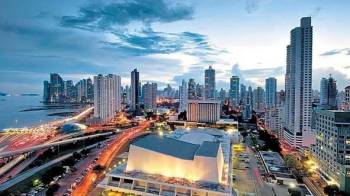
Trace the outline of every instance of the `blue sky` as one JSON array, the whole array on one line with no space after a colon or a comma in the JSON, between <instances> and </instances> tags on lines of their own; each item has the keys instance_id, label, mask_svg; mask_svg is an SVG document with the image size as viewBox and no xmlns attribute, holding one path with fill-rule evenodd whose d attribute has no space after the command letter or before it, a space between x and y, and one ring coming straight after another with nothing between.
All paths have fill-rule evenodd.
<instances>
[{"instance_id":1,"label":"blue sky","mask_svg":"<svg viewBox=\"0 0 350 196\"><path fill-rule=\"evenodd\" d=\"M15 93L33 92L42 93L42 81L48 79L50 72L58 72L66 79L77 80L99 74L115 73L122 76L122 84L128 84L131 70L136 67L141 71L141 81L156 81L162 86L166 84L177 85L183 79L194 78L199 82L203 83L203 70L211 64L217 71L217 87L228 88L229 77L233 74L241 76L244 83L255 86L262 86L266 77L275 76L278 80L279 89L283 88L285 66L286 46L289 41L289 31L299 25L300 18L304 16L312 16L314 29L313 84L314 88L318 88L320 78L332 74L337 81L340 89L350 84L350 39L349 12L350 2L346 0L218 0L182 1L150 0L85 1L81 0L69 1L13 0L1 0L0 5L0 91Z\"/></svg>"}]
</instances>

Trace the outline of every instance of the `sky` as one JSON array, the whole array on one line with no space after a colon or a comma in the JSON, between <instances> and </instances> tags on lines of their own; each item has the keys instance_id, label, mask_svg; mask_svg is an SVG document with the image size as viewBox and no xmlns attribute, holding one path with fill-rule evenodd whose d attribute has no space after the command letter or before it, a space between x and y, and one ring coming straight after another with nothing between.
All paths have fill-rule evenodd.
<instances>
[{"instance_id":1,"label":"sky","mask_svg":"<svg viewBox=\"0 0 350 196\"><path fill-rule=\"evenodd\" d=\"M49 79L49 73L60 73L65 81L69 79L76 81L99 74L113 73L121 76L123 85L129 84L131 71L136 67L140 72L141 82L157 82L161 87L167 84L177 87L183 79L193 78L201 84L204 80L204 71L210 64L216 71L217 88L229 88L229 78L233 75L239 75L242 82L253 87L264 86L265 77L276 77L278 81L278 89L283 89L286 63L286 47L289 42L290 30L299 25L301 17L311 16L314 32L313 49L313 89L319 89L320 77L328 77L330 73L337 80L338 90L343 90L345 86L350 85L350 11L349 13L350 1L346 0L196 0L189 1L161 0L73 0L44 1L40 0L1 0L0 5L0 91L11 93L42 93L42 82Z\"/></svg>"}]
</instances>

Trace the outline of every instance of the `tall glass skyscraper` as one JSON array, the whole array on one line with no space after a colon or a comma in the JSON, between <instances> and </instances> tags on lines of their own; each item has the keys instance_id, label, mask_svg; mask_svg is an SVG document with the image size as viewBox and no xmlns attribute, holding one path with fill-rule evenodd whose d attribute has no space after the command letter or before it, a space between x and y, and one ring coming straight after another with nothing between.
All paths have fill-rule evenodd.
<instances>
[{"instance_id":1,"label":"tall glass skyscraper","mask_svg":"<svg viewBox=\"0 0 350 196\"><path fill-rule=\"evenodd\" d=\"M287 47L287 66L285 78L286 102L286 124L285 139L292 147L309 146L313 141L311 131L312 83L312 56L313 34L313 28L311 25L311 17L303 17L301 20L300 26L293 29L290 34L290 43Z\"/></svg>"},{"instance_id":2,"label":"tall glass skyscraper","mask_svg":"<svg viewBox=\"0 0 350 196\"><path fill-rule=\"evenodd\" d=\"M232 76L230 80L230 98L233 103L233 104L237 106L239 103L239 77L237 76Z\"/></svg>"},{"instance_id":3,"label":"tall glass skyscraper","mask_svg":"<svg viewBox=\"0 0 350 196\"><path fill-rule=\"evenodd\" d=\"M277 82L276 78L270 77L265 80L265 96L266 106L267 108L271 108L276 106L276 100L277 86Z\"/></svg>"},{"instance_id":4,"label":"tall glass skyscraper","mask_svg":"<svg viewBox=\"0 0 350 196\"><path fill-rule=\"evenodd\" d=\"M205 100L214 100L215 98L215 70L211 68L213 67L211 66L209 66L209 68L205 70L205 79L204 77L205 85L204 94Z\"/></svg>"},{"instance_id":5,"label":"tall glass skyscraper","mask_svg":"<svg viewBox=\"0 0 350 196\"><path fill-rule=\"evenodd\" d=\"M321 79L320 86L320 103L322 106L326 106L328 109L332 109L333 110L337 109L337 90L336 81L330 76L328 79L324 78Z\"/></svg>"},{"instance_id":6,"label":"tall glass skyscraper","mask_svg":"<svg viewBox=\"0 0 350 196\"><path fill-rule=\"evenodd\" d=\"M139 83L139 73L136 68L131 73L131 110L135 111L135 112L137 115L140 109L140 91L141 91Z\"/></svg>"}]
</instances>

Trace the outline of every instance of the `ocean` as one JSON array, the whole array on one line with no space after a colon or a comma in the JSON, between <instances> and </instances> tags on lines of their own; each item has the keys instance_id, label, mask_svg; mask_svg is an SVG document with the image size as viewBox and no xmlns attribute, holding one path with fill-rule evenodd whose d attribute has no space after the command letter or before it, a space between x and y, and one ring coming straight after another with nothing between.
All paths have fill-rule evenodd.
<instances>
[{"instance_id":1,"label":"ocean","mask_svg":"<svg viewBox=\"0 0 350 196\"><path fill-rule=\"evenodd\" d=\"M41 96L0 96L0 131L7 128L13 127L17 128L22 127L29 127L43 123L63 118L65 118L57 113L72 112L77 111L79 108L60 107L59 105L55 107L49 107L41 102L42 98Z\"/></svg>"}]
</instances>

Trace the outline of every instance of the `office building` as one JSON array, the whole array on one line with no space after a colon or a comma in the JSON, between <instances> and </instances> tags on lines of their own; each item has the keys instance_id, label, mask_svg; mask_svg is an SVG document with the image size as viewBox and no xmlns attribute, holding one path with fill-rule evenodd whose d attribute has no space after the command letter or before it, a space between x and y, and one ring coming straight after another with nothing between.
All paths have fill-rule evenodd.
<instances>
[{"instance_id":1,"label":"office building","mask_svg":"<svg viewBox=\"0 0 350 196\"><path fill-rule=\"evenodd\" d=\"M226 92L227 91L223 89L223 88L221 88L219 94L218 99L223 102L224 101L225 101L227 97Z\"/></svg>"},{"instance_id":2,"label":"office building","mask_svg":"<svg viewBox=\"0 0 350 196\"><path fill-rule=\"evenodd\" d=\"M261 87L256 87L258 88L254 89L253 94L253 110L257 112L263 112L265 109L265 102L264 89Z\"/></svg>"},{"instance_id":3,"label":"office building","mask_svg":"<svg viewBox=\"0 0 350 196\"><path fill-rule=\"evenodd\" d=\"M143 94L144 100L144 105L145 109L156 109L157 105L156 101L157 99L157 84L155 83L148 83L148 82L143 86L144 88L144 96Z\"/></svg>"},{"instance_id":4,"label":"office building","mask_svg":"<svg viewBox=\"0 0 350 196\"><path fill-rule=\"evenodd\" d=\"M324 176L324 179L327 179L327 183L338 185L341 191L344 191L348 194L350 194L350 125L350 111L322 110L318 110L316 113L316 143L313 148L313 155L317 164L320 168L321 176Z\"/></svg>"},{"instance_id":5,"label":"office building","mask_svg":"<svg viewBox=\"0 0 350 196\"><path fill-rule=\"evenodd\" d=\"M277 86L277 82L276 78L274 78L270 77L265 80L265 98L266 106L267 108L271 108L276 106L276 100Z\"/></svg>"},{"instance_id":6,"label":"office building","mask_svg":"<svg viewBox=\"0 0 350 196\"><path fill-rule=\"evenodd\" d=\"M43 102L46 103L50 102L50 83L48 81L44 81L43 84L44 88L43 89Z\"/></svg>"},{"instance_id":7,"label":"office building","mask_svg":"<svg viewBox=\"0 0 350 196\"><path fill-rule=\"evenodd\" d=\"M191 78L190 80L189 78L188 87L188 99L191 99L189 100L194 99L192 100L196 99L196 85L195 80Z\"/></svg>"},{"instance_id":8,"label":"office building","mask_svg":"<svg viewBox=\"0 0 350 196\"><path fill-rule=\"evenodd\" d=\"M287 47L287 66L285 78L286 104L286 129L284 134L286 142L293 147L310 146L312 143L311 120L312 86L312 41L313 43L312 34L313 32L311 24L311 17L303 17L300 26L293 29L290 34L290 43Z\"/></svg>"},{"instance_id":9,"label":"office building","mask_svg":"<svg viewBox=\"0 0 350 196\"><path fill-rule=\"evenodd\" d=\"M50 93L49 102L54 103L60 103L64 101L64 82L60 75L56 73L51 73L50 76Z\"/></svg>"},{"instance_id":10,"label":"office building","mask_svg":"<svg viewBox=\"0 0 350 196\"><path fill-rule=\"evenodd\" d=\"M345 99L344 104L344 110L350 110L350 86L346 86L348 87L345 87L345 96L344 101Z\"/></svg>"},{"instance_id":11,"label":"office building","mask_svg":"<svg viewBox=\"0 0 350 196\"><path fill-rule=\"evenodd\" d=\"M179 85L179 112L182 112L187 110L188 94L187 82L184 80L182 80L182 83L180 87Z\"/></svg>"},{"instance_id":12,"label":"office building","mask_svg":"<svg viewBox=\"0 0 350 196\"><path fill-rule=\"evenodd\" d=\"M238 106L239 102L239 77L237 76L232 76L230 80L230 90L229 95L230 93L230 98L232 102L235 106Z\"/></svg>"},{"instance_id":13,"label":"office building","mask_svg":"<svg viewBox=\"0 0 350 196\"><path fill-rule=\"evenodd\" d=\"M210 123L214 123L220 119L220 110L221 104L220 106L220 101L210 100L190 100L188 101L187 114L187 121L193 122Z\"/></svg>"},{"instance_id":14,"label":"office building","mask_svg":"<svg viewBox=\"0 0 350 196\"><path fill-rule=\"evenodd\" d=\"M211 68L213 67L211 66L209 66L209 68L205 70L205 77L204 79L205 83L204 90L204 94L205 100L215 100L215 89L216 91L215 82L215 70Z\"/></svg>"},{"instance_id":15,"label":"office building","mask_svg":"<svg viewBox=\"0 0 350 196\"><path fill-rule=\"evenodd\" d=\"M320 104L323 106L328 106L329 109L337 109L337 92L336 81L330 76L328 79L324 78L321 79L320 84Z\"/></svg>"},{"instance_id":16,"label":"office building","mask_svg":"<svg viewBox=\"0 0 350 196\"><path fill-rule=\"evenodd\" d=\"M247 96L247 92L246 87L244 84L241 84L240 87L240 96L239 94L240 99L240 103L244 104L245 102L245 100Z\"/></svg>"},{"instance_id":17,"label":"office building","mask_svg":"<svg viewBox=\"0 0 350 196\"><path fill-rule=\"evenodd\" d=\"M130 92L131 96L131 110L135 112L135 114L138 114L140 110L140 96L141 92L140 85L139 72L135 68L131 73L131 94Z\"/></svg>"},{"instance_id":18,"label":"office building","mask_svg":"<svg viewBox=\"0 0 350 196\"><path fill-rule=\"evenodd\" d=\"M110 74L106 76L100 75L94 77L94 119L98 119L96 121L104 122L114 117L115 113L121 111L121 80L120 76Z\"/></svg>"},{"instance_id":19,"label":"office building","mask_svg":"<svg viewBox=\"0 0 350 196\"><path fill-rule=\"evenodd\" d=\"M196 85L196 99L198 100L202 100L204 97L204 86L198 83Z\"/></svg>"}]
</instances>

